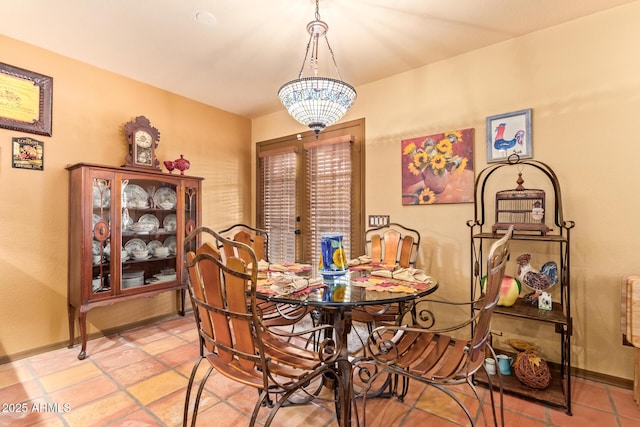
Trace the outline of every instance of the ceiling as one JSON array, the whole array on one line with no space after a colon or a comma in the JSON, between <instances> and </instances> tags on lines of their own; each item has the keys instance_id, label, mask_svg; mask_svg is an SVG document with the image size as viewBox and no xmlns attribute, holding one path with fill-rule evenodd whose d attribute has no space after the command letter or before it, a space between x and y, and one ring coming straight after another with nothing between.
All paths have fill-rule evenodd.
<instances>
[{"instance_id":1,"label":"ceiling","mask_svg":"<svg viewBox=\"0 0 640 427\"><path fill-rule=\"evenodd\" d=\"M315 0L48 0L3 0L1 34L225 110L251 118L283 109L275 95L282 84L299 76L309 36L305 26L315 18ZM328 36L342 79L355 87L431 63L633 1L629 0L320 0L320 16L329 26ZM320 75L338 78L328 52L319 53ZM197 12L208 12L204 20L196 20ZM307 65L303 75L311 75Z\"/></svg>"}]
</instances>

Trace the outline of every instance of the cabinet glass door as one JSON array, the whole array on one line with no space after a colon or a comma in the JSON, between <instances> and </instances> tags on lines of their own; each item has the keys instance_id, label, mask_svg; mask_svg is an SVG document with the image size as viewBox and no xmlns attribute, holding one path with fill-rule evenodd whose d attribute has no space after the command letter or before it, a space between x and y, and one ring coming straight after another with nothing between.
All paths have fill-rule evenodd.
<instances>
[{"instance_id":1,"label":"cabinet glass door","mask_svg":"<svg viewBox=\"0 0 640 427\"><path fill-rule=\"evenodd\" d=\"M199 224L198 213L198 190L196 186L192 186L191 183L187 183L185 187L184 223L185 237L191 234ZM195 251L198 242L194 240L189 243L189 247L185 247L185 252L190 251Z\"/></svg>"},{"instance_id":2,"label":"cabinet glass door","mask_svg":"<svg viewBox=\"0 0 640 427\"><path fill-rule=\"evenodd\" d=\"M111 256L111 208L112 180L107 178L92 177L92 226L91 230L92 242L92 283L91 290L92 296L111 292L109 273Z\"/></svg>"},{"instance_id":3,"label":"cabinet glass door","mask_svg":"<svg viewBox=\"0 0 640 427\"><path fill-rule=\"evenodd\" d=\"M121 181L122 194L121 209L122 244L120 259L120 289L124 292L130 292L145 286L159 286L176 281L176 268L177 188L175 184L158 180L129 178Z\"/></svg>"}]
</instances>

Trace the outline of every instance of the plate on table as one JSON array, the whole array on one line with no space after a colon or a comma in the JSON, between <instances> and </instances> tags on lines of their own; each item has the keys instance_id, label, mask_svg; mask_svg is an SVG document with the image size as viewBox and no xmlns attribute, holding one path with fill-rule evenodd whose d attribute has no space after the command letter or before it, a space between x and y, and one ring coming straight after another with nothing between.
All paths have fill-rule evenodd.
<instances>
[{"instance_id":1,"label":"plate on table","mask_svg":"<svg viewBox=\"0 0 640 427\"><path fill-rule=\"evenodd\" d=\"M175 190L169 187L161 187L154 193L153 198L156 207L158 208L162 207L164 209L172 209L175 207L177 199L177 195ZM169 208L169 203L171 205Z\"/></svg>"},{"instance_id":2,"label":"plate on table","mask_svg":"<svg viewBox=\"0 0 640 427\"><path fill-rule=\"evenodd\" d=\"M163 243L158 240L154 240L147 243L146 247L149 251L150 253L154 253L156 248L161 247L163 247Z\"/></svg>"},{"instance_id":3,"label":"plate on table","mask_svg":"<svg viewBox=\"0 0 640 427\"><path fill-rule=\"evenodd\" d=\"M164 246L168 247L171 254L174 255L176 254L176 247L177 245L175 236L170 236L166 238L164 242Z\"/></svg>"},{"instance_id":4,"label":"plate on table","mask_svg":"<svg viewBox=\"0 0 640 427\"><path fill-rule=\"evenodd\" d=\"M125 250L128 252L130 257L133 257L133 252L136 251L142 251L147 250L147 246L145 242L143 240L136 238L129 240L124 246Z\"/></svg>"},{"instance_id":5,"label":"plate on table","mask_svg":"<svg viewBox=\"0 0 640 427\"><path fill-rule=\"evenodd\" d=\"M149 208L148 199L148 195L146 191L141 187L135 184L129 184L125 187L124 191L126 195L127 207L136 208Z\"/></svg>"},{"instance_id":6,"label":"plate on table","mask_svg":"<svg viewBox=\"0 0 640 427\"><path fill-rule=\"evenodd\" d=\"M151 214L143 214L138 220L139 223L144 223L153 224L155 229L159 228L160 223L158 219L155 215Z\"/></svg>"},{"instance_id":7,"label":"plate on table","mask_svg":"<svg viewBox=\"0 0 640 427\"><path fill-rule=\"evenodd\" d=\"M170 230L174 230L176 229L177 219L175 214L169 214L164 218L163 223L163 227L166 229Z\"/></svg>"},{"instance_id":8,"label":"plate on table","mask_svg":"<svg viewBox=\"0 0 640 427\"><path fill-rule=\"evenodd\" d=\"M110 207L110 188L104 188L102 192L102 204L101 201L101 192L99 187L95 186L93 188L93 207Z\"/></svg>"}]
</instances>

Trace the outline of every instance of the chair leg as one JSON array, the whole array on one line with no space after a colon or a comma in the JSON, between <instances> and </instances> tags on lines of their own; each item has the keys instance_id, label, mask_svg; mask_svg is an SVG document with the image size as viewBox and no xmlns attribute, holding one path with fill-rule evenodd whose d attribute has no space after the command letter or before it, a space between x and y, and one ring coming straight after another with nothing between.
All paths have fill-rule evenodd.
<instances>
[{"instance_id":1,"label":"chair leg","mask_svg":"<svg viewBox=\"0 0 640 427\"><path fill-rule=\"evenodd\" d=\"M206 382L213 370L213 366L210 366L204 376L198 388L198 390L194 404L194 409L192 418L191 427L196 427L196 421L198 413L199 405L202 393L204 389Z\"/></svg>"},{"instance_id":2,"label":"chair leg","mask_svg":"<svg viewBox=\"0 0 640 427\"><path fill-rule=\"evenodd\" d=\"M483 368L485 371L489 388L492 409L492 413L494 421L494 426L497 427L498 424L495 407L495 402L493 394L493 384L491 378L483 364ZM500 400L500 408L501 426L504 427L504 413L503 390L502 375L498 369L496 373L498 377L498 381ZM497 357L495 352L491 346L488 347L495 362L496 366L498 365ZM486 424L486 416L485 418L485 426ZM483 415L484 417L484 410Z\"/></svg>"},{"instance_id":3,"label":"chair leg","mask_svg":"<svg viewBox=\"0 0 640 427\"><path fill-rule=\"evenodd\" d=\"M194 382L196 373L203 358L204 357L200 356L196 363L193 366L187 387L186 392L184 407L183 416L183 427L187 426L191 390Z\"/></svg>"}]
</instances>

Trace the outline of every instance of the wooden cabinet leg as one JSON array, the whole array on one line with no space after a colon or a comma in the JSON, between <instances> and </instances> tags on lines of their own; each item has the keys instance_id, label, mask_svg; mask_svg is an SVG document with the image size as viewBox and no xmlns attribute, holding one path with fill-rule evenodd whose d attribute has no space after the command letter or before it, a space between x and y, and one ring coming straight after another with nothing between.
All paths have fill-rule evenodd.
<instances>
[{"instance_id":1,"label":"wooden cabinet leg","mask_svg":"<svg viewBox=\"0 0 640 427\"><path fill-rule=\"evenodd\" d=\"M76 310L74 305L68 304L68 311L69 333L69 337L70 337L69 341L68 348L72 348L74 344L75 332L75 312Z\"/></svg>"},{"instance_id":2,"label":"wooden cabinet leg","mask_svg":"<svg viewBox=\"0 0 640 427\"><path fill-rule=\"evenodd\" d=\"M78 323L79 323L79 327L81 342L81 350L78 356L78 360L82 360L86 358L87 331L86 328L86 315L87 315L86 311L81 308L79 312Z\"/></svg>"}]
</instances>

